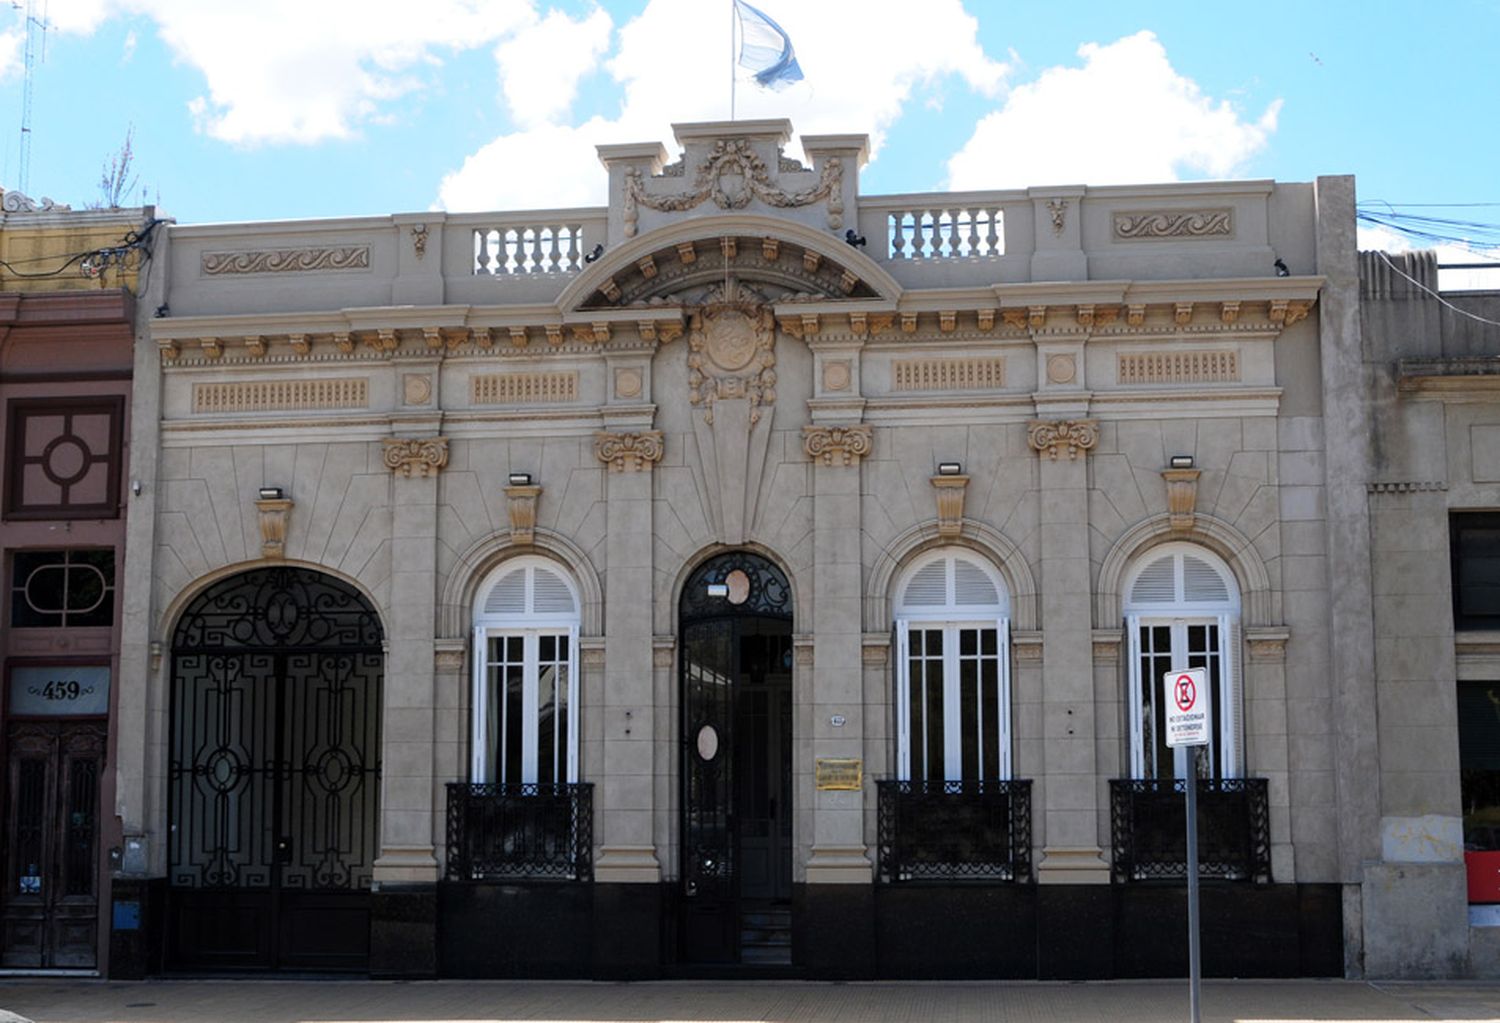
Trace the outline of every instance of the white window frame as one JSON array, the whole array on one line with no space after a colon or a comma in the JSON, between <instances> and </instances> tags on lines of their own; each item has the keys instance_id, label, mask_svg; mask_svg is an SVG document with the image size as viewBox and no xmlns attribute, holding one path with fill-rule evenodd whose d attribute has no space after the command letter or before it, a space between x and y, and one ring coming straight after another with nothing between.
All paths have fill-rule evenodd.
<instances>
[{"instance_id":1,"label":"white window frame","mask_svg":"<svg viewBox=\"0 0 1500 1023\"><path fill-rule=\"evenodd\" d=\"M995 629L996 637L999 766L1000 778L991 780L1009 781L1013 775L1012 759L1011 682L1008 604L1008 591L1000 574L985 561L968 553L944 549L923 557L909 566L898 581L895 619L896 667L895 677L896 729L897 733L896 768L898 780L912 779L910 636L911 629L943 630L944 781L979 780L962 778L963 736L961 714L959 633L965 628ZM901 603L908 583L919 571L935 560L965 561L981 569L995 586L999 603L981 608L966 609L954 602L954 566L947 568L947 601L944 607L907 607ZM979 764L983 762L983 749L976 751Z\"/></svg>"},{"instance_id":2,"label":"white window frame","mask_svg":"<svg viewBox=\"0 0 1500 1023\"><path fill-rule=\"evenodd\" d=\"M1218 722L1209 747L1221 747L1220 763L1222 778L1244 777L1244 754L1241 725L1243 694L1238 662L1240 608L1238 586L1228 566L1212 552L1193 544L1175 543L1152 549L1127 571L1123 586L1124 620L1128 653L1128 690L1131 778L1146 779L1146 752L1142 725L1145 684L1161 687L1161 679L1144 680L1141 676L1141 628L1171 627L1171 671L1188 668L1187 628L1194 625L1217 625L1222 700L1212 710ZM1184 600L1184 567L1180 555L1189 554L1211 565L1220 574L1230 598L1226 601L1192 603ZM1178 597L1171 603L1133 603L1129 597L1138 577L1151 565L1165 557L1174 557L1174 585ZM1176 756L1173 776L1185 776L1187 757Z\"/></svg>"},{"instance_id":3,"label":"white window frame","mask_svg":"<svg viewBox=\"0 0 1500 1023\"><path fill-rule=\"evenodd\" d=\"M545 635L565 637L568 643L566 765L566 783L578 782L579 692L580 657L578 641L580 596L569 572L556 562L537 556L527 556L506 562L478 587L472 640L471 711L471 779L475 782L497 782L501 765L491 761L491 745L497 749L504 736L504 725L498 738L487 735L489 702L490 640L520 636L523 640L522 739L522 777L507 782L533 783L537 782L538 714L540 671L539 656L540 638ZM534 569L542 566L562 579L568 587L575 609L574 615L538 614L530 611L508 614L487 614L482 610L487 597L500 581L516 571L527 571L526 590L528 608L532 601Z\"/></svg>"}]
</instances>

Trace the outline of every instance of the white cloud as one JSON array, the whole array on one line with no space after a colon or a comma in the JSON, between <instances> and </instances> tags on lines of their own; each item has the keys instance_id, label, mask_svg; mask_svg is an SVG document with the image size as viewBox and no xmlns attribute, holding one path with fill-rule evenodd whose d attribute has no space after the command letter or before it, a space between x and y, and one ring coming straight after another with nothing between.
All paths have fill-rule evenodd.
<instances>
[{"instance_id":1,"label":"white cloud","mask_svg":"<svg viewBox=\"0 0 1500 1023\"><path fill-rule=\"evenodd\" d=\"M18 30L8 30L0 33L0 79L6 79L22 70L23 61L24 31Z\"/></svg>"},{"instance_id":2,"label":"white cloud","mask_svg":"<svg viewBox=\"0 0 1500 1023\"><path fill-rule=\"evenodd\" d=\"M598 60L608 51L614 23L604 9L596 8L585 18L576 21L563 12L554 10L512 34L496 47L495 54L504 102L514 121L525 130L554 123L568 112L582 77L596 69Z\"/></svg>"},{"instance_id":3,"label":"white cloud","mask_svg":"<svg viewBox=\"0 0 1500 1023\"><path fill-rule=\"evenodd\" d=\"M548 123L526 120L516 111L519 129L484 145L441 183L440 204L449 210L539 207L603 203L606 181L593 152L597 143L661 141L671 146L670 123L727 119L730 112L730 5L692 0L650 0L641 14L619 28L615 53L605 68L623 91L618 115L574 126L563 121L566 106L554 105L547 113ZM920 40L913 40L911 0L862 0L855 18L844 0L769 0L761 6L790 34L806 79L780 92L767 92L746 81L737 86L738 118L787 117L801 134L869 132L874 153L918 86L952 78L984 96L1000 94L1008 68L985 54L977 39L978 24L958 0L926 0L921 13ZM544 109L535 104L526 108L527 118Z\"/></svg>"},{"instance_id":4,"label":"white cloud","mask_svg":"<svg viewBox=\"0 0 1500 1023\"><path fill-rule=\"evenodd\" d=\"M1206 97L1195 82L1175 72L1154 33L1143 31L1105 46L1090 42L1078 50L1084 66L1047 68L1035 81L1014 88L1001 108L981 119L968 143L949 161L950 187L961 190L1071 183L1103 184L1172 181L1184 175L1232 176L1263 147L1276 128L1281 102L1277 99L1254 121L1245 120L1229 102Z\"/></svg>"}]
</instances>

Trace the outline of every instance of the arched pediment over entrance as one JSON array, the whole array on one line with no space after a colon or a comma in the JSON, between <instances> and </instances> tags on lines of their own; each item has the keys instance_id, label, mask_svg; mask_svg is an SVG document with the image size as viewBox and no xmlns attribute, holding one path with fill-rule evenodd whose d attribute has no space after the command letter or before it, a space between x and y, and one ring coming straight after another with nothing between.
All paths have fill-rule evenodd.
<instances>
[{"instance_id":1,"label":"arched pediment over entrance","mask_svg":"<svg viewBox=\"0 0 1500 1023\"><path fill-rule=\"evenodd\" d=\"M902 291L895 279L860 249L831 234L792 222L754 214L696 218L632 239L600 254L558 298L564 315L576 311L646 309L668 306L693 306L711 302L716 288L721 293L727 275L752 287L770 304L862 300L893 304Z\"/></svg>"}]
</instances>

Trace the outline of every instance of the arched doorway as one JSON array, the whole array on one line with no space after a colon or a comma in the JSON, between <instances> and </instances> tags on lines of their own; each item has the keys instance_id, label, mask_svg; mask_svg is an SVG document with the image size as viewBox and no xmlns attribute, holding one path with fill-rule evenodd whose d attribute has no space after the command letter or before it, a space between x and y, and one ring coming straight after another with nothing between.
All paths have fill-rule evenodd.
<instances>
[{"instance_id":1,"label":"arched doorway","mask_svg":"<svg viewBox=\"0 0 1500 1023\"><path fill-rule=\"evenodd\" d=\"M792 596L786 576L763 556L737 550L710 559L691 575L681 595L679 611L681 706L681 904L678 951L684 962L789 964L791 960L792 776Z\"/></svg>"},{"instance_id":2,"label":"arched doorway","mask_svg":"<svg viewBox=\"0 0 1500 1023\"><path fill-rule=\"evenodd\" d=\"M173 637L169 776L168 957L179 968L361 970L368 966L370 882L377 849L383 634L378 616L361 594L342 581L309 569L275 565L238 574L209 586L184 610Z\"/></svg>"}]
</instances>

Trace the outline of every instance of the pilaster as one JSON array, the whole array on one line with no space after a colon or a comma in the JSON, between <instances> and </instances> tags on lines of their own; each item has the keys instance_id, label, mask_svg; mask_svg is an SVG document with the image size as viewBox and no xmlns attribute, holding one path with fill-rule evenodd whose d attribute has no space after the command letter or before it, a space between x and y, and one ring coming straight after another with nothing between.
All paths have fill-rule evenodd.
<instances>
[{"instance_id":1,"label":"pilaster","mask_svg":"<svg viewBox=\"0 0 1500 1023\"><path fill-rule=\"evenodd\" d=\"M872 447L872 429L865 425L805 427L803 448L814 461L814 502L812 648L810 739L813 761L794 764L795 773L814 773L818 758L863 758L864 748L862 593L860 551L860 463ZM818 790L813 780L811 852L805 869L808 884L869 884L873 875L863 835L863 791Z\"/></svg>"},{"instance_id":2,"label":"pilaster","mask_svg":"<svg viewBox=\"0 0 1500 1023\"><path fill-rule=\"evenodd\" d=\"M435 688L435 636L438 474L447 463L448 443L445 437L391 438L384 441L383 463L392 470L391 589L382 718L381 855L375 862L374 879L377 883L436 882L438 871L434 840L440 829L442 809L434 798Z\"/></svg>"},{"instance_id":3,"label":"pilaster","mask_svg":"<svg viewBox=\"0 0 1500 1023\"><path fill-rule=\"evenodd\" d=\"M1098 441L1098 425L1094 420L1038 421L1029 424L1028 441L1039 457L1041 566L1043 580L1041 615L1043 629L1042 706L1045 783L1043 796L1044 846L1037 877L1040 883L1108 883L1108 867L1100 846L1099 787L1097 782L1096 735L1087 495L1088 479L1087 455Z\"/></svg>"},{"instance_id":4,"label":"pilaster","mask_svg":"<svg viewBox=\"0 0 1500 1023\"><path fill-rule=\"evenodd\" d=\"M603 731L604 776L601 790L596 793L600 830L595 876L600 883L657 883L661 877L653 840L654 770L652 579L652 469L662 455L662 435L657 431L603 432L596 435L596 455L606 466L606 545Z\"/></svg>"}]
</instances>

